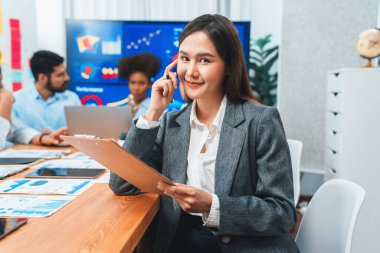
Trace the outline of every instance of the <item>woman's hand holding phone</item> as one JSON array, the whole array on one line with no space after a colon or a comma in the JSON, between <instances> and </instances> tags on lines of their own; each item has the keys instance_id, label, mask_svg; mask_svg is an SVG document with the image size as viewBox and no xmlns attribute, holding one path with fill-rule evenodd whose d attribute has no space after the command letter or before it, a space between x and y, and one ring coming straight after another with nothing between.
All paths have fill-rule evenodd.
<instances>
[{"instance_id":1,"label":"woman's hand holding phone","mask_svg":"<svg viewBox=\"0 0 380 253\"><path fill-rule=\"evenodd\" d=\"M175 60L170 64L166 67L164 76L159 79L153 84L151 94L151 99L149 108L145 116L144 116L146 120L153 121L158 121L159 118L173 99L175 89L177 89L178 85L177 77L176 73L170 72L177 64L178 60Z\"/></svg>"}]
</instances>

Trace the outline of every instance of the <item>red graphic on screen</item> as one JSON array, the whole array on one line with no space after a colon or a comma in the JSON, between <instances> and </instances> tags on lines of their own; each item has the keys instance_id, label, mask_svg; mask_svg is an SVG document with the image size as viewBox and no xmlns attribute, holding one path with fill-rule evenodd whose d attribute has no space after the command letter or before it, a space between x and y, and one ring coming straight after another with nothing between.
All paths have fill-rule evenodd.
<instances>
[{"instance_id":1,"label":"red graphic on screen","mask_svg":"<svg viewBox=\"0 0 380 253\"><path fill-rule=\"evenodd\" d=\"M91 51L94 50L94 45L101 39L98 37L88 35L80 37L77 38L77 42L78 48L80 53L87 51Z\"/></svg>"},{"instance_id":2,"label":"red graphic on screen","mask_svg":"<svg viewBox=\"0 0 380 253\"><path fill-rule=\"evenodd\" d=\"M92 65L88 64L85 64L81 66L81 77L85 79L89 79L95 76L95 74L94 67Z\"/></svg>"},{"instance_id":3,"label":"red graphic on screen","mask_svg":"<svg viewBox=\"0 0 380 253\"><path fill-rule=\"evenodd\" d=\"M97 96L95 95L88 95L84 96L81 100L81 104L84 105L92 100L98 105L103 105L103 101Z\"/></svg>"},{"instance_id":4,"label":"red graphic on screen","mask_svg":"<svg viewBox=\"0 0 380 253\"><path fill-rule=\"evenodd\" d=\"M113 67L102 67L101 71L102 75L102 78L105 79L114 79L118 77L118 69L117 67L111 68Z\"/></svg>"}]
</instances>

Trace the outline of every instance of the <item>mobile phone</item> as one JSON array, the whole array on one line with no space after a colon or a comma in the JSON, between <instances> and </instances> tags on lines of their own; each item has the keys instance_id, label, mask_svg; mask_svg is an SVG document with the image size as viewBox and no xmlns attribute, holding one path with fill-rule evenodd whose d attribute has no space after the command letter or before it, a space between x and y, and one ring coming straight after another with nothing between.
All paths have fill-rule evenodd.
<instances>
[{"instance_id":1,"label":"mobile phone","mask_svg":"<svg viewBox=\"0 0 380 253\"><path fill-rule=\"evenodd\" d=\"M4 238L7 235L21 226L26 223L28 219L26 218L0 218L0 239Z\"/></svg>"},{"instance_id":2,"label":"mobile phone","mask_svg":"<svg viewBox=\"0 0 380 253\"><path fill-rule=\"evenodd\" d=\"M40 168L24 176L27 178L91 178L95 178L99 175L105 171L105 169L89 169L69 168Z\"/></svg>"}]
</instances>

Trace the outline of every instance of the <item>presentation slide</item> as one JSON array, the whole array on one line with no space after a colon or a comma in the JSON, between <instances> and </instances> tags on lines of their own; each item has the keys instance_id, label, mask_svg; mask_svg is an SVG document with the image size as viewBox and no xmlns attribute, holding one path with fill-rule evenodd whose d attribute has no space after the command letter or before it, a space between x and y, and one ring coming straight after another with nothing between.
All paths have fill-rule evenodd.
<instances>
[{"instance_id":1,"label":"presentation slide","mask_svg":"<svg viewBox=\"0 0 380 253\"><path fill-rule=\"evenodd\" d=\"M152 81L162 76L164 72L165 67L178 57L178 51L180 35L187 23L188 22L140 21L117 21L83 20L67 20L66 24L67 30L67 67L70 78L70 89L78 94L83 105L105 105L124 100L130 93L127 84L128 80L119 79L117 66L120 59L127 56L134 55L144 52L149 52L155 54L161 61L161 68L157 75ZM249 56L249 46L250 22L235 22L243 47L245 56L247 61ZM177 90L174 97L174 103L170 104L168 110L178 110L184 102L180 95L179 90ZM150 96L150 89L147 94Z\"/></svg>"}]
</instances>

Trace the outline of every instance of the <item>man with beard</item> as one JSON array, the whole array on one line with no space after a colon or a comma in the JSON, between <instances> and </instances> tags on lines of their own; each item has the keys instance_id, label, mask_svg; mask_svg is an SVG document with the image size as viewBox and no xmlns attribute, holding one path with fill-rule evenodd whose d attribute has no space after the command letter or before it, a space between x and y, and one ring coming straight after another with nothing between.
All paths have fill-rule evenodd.
<instances>
[{"instance_id":1,"label":"man with beard","mask_svg":"<svg viewBox=\"0 0 380 253\"><path fill-rule=\"evenodd\" d=\"M2 70L0 65L0 149L4 148L9 145L20 143L24 144L45 145L58 145L62 144L61 140L59 136L62 135L68 135L67 131L63 128L48 134L39 132L34 129L25 126L20 120L15 117L11 117L12 106L14 102L14 98L12 92L4 88L2 81Z\"/></svg>"},{"instance_id":2,"label":"man with beard","mask_svg":"<svg viewBox=\"0 0 380 253\"><path fill-rule=\"evenodd\" d=\"M34 53L30 62L32 72L35 79L35 84L15 93L15 102L13 106L12 113L15 117L19 118L28 127L47 133L66 127L66 123L64 111L64 106L80 105L79 97L71 91L67 90L68 86L69 78L64 65L64 58L52 52L43 50Z\"/></svg>"}]
</instances>

